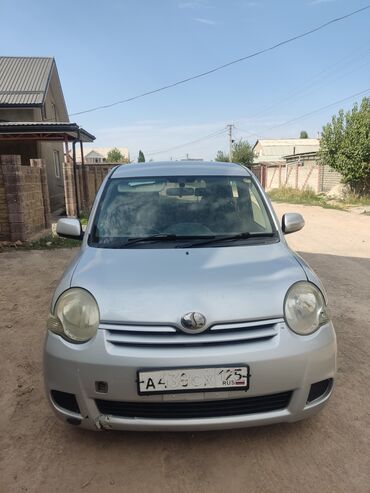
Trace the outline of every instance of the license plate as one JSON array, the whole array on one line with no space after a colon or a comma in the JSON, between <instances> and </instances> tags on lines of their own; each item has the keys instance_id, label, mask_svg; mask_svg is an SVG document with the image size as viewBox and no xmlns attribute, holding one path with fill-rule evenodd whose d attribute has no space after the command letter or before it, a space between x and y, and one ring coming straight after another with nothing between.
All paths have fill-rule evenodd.
<instances>
[{"instance_id":1,"label":"license plate","mask_svg":"<svg viewBox=\"0 0 370 493\"><path fill-rule=\"evenodd\" d=\"M138 392L140 395L147 394L155 394L178 393L194 392L240 390L248 390L249 386L249 367L245 366L231 367L189 368L158 370L138 371Z\"/></svg>"}]
</instances>

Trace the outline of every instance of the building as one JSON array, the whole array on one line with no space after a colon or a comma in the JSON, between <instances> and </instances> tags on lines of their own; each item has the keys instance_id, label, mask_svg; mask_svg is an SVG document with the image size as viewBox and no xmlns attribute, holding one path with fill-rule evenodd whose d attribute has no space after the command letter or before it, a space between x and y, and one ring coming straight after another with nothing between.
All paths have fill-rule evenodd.
<instances>
[{"instance_id":1,"label":"building","mask_svg":"<svg viewBox=\"0 0 370 493\"><path fill-rule=\"evenodd\" d=\"M261 183L266 190L283 187L289 187L302 190L306 189L310 189L317 193L328 192L334 186L341 182L342 176L323 163L320 162L318 154L320 147L320 143L319 139L308 139L263 139L257 140L253 147L255 157L252 169L254 173L259 179Z\"/></svg>"},{"instance_id":2,"label":"building","mask_svg":"<svg viewBox=\"0 0 370 493\"><path fill-rule=\"evenodd\" d=\"M129 162L130 158L128 148L126 147L86 147L84 151L84 164L103 164L108 162L108 153L113 149L118 149L124 158L123 162ZM76 159L77 163L81 164L82 162L81 154L78 150L76 154Z\"/></svg>"},{"instance_id":3,"label":"building","mask_svg":"<svg viewBox=\"0 0 370 493\"><path fill-rule=\"evenodd\" d=\"M308 138L306 139L261 139L257 140L253 147L253 151L255 156L254 161L255 164L281 163L285 163L284 156L306 153L318 152L320 145L319 139L314 139Z\"/></svg>"},{"instance_id":4,"label":"building","mask_svg":"<svg viewBox=\"0 0 370 493\"><path fill-rule=\"evenodd\" d=\"M68 153L68 142L92 142L95 137L79 127L74 123L70 123L63 93L55 61L53 58L37 57L0 57L0 155L21 155L21 165L30 165L30 159L41 159L45 162L51 212L64 208L65 198L63 173L64 149L64 144Z\"/></svg>"}]
</instances>

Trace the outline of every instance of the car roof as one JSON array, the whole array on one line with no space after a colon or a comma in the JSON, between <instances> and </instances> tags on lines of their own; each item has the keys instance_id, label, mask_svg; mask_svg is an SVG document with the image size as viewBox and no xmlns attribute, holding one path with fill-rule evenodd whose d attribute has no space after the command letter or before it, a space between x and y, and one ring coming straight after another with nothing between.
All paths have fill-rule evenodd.
<instances>
[{"instance_id":1,"label":"car roof","mask_svg":"<svg viewBox=\"0 0 370 493\"><path fill-rule=\"evenodd\" d=\"M245 167L239 164L226 162L187 161L186 161L165 161L161 162L133 163L118 166L111 175L111 178L119 178L145 176L149 177L164 176L188 176L201 175L218 176L222 175L243 176L250 176L249 170Z\"/></svg>"}]
</instances>

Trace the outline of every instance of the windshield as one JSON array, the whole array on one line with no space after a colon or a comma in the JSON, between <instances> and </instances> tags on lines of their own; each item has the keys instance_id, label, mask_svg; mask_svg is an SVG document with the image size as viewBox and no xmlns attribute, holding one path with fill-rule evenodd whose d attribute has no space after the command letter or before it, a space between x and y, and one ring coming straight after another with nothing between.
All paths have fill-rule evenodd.
<instances>
[{"instance_id":1,"label":"windshield","mask_svg":"<svg viewBox=\"0 0 370 493\"><path fill-rule=\"evenodd\" d=\"M196 240L215 238L225 239L243 233L245 238L254 234L260 238L264 236L272 236L275 231L271 219L261 195L250 177L228 176L176 176L174 177L139 178L122 178L109 180L97 210L90 238L90 244L107 248L132 243L138 246L141 241L146 242L148 247L152 243L165 240L176 241L189 239Z\"/></svg>"}]
</instances>

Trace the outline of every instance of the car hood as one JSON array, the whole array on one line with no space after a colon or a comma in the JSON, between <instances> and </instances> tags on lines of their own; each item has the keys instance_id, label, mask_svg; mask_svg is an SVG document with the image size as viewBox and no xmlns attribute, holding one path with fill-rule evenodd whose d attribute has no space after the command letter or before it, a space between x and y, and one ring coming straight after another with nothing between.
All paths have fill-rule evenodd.
<instances>
[{"instance_id":1,"label":"car hood","mask_svg":"<svg viewBox=\"0 0 370 493\"><path fill-rule=\"evenodd\" d=\"M110 249L85 247L79 257L71 279L71 287L81 287L91 292L99 305L101 320L107 322L168 324L179 325L183 315L189 312L199 312L205 315L208 325L218 322L240 321L279 317L283 316L283 301L288 288L295 282L307 279L304 270L293 254L283 242L270 244L208 248L160 248Z\"/></svg>"}]
</instances>

